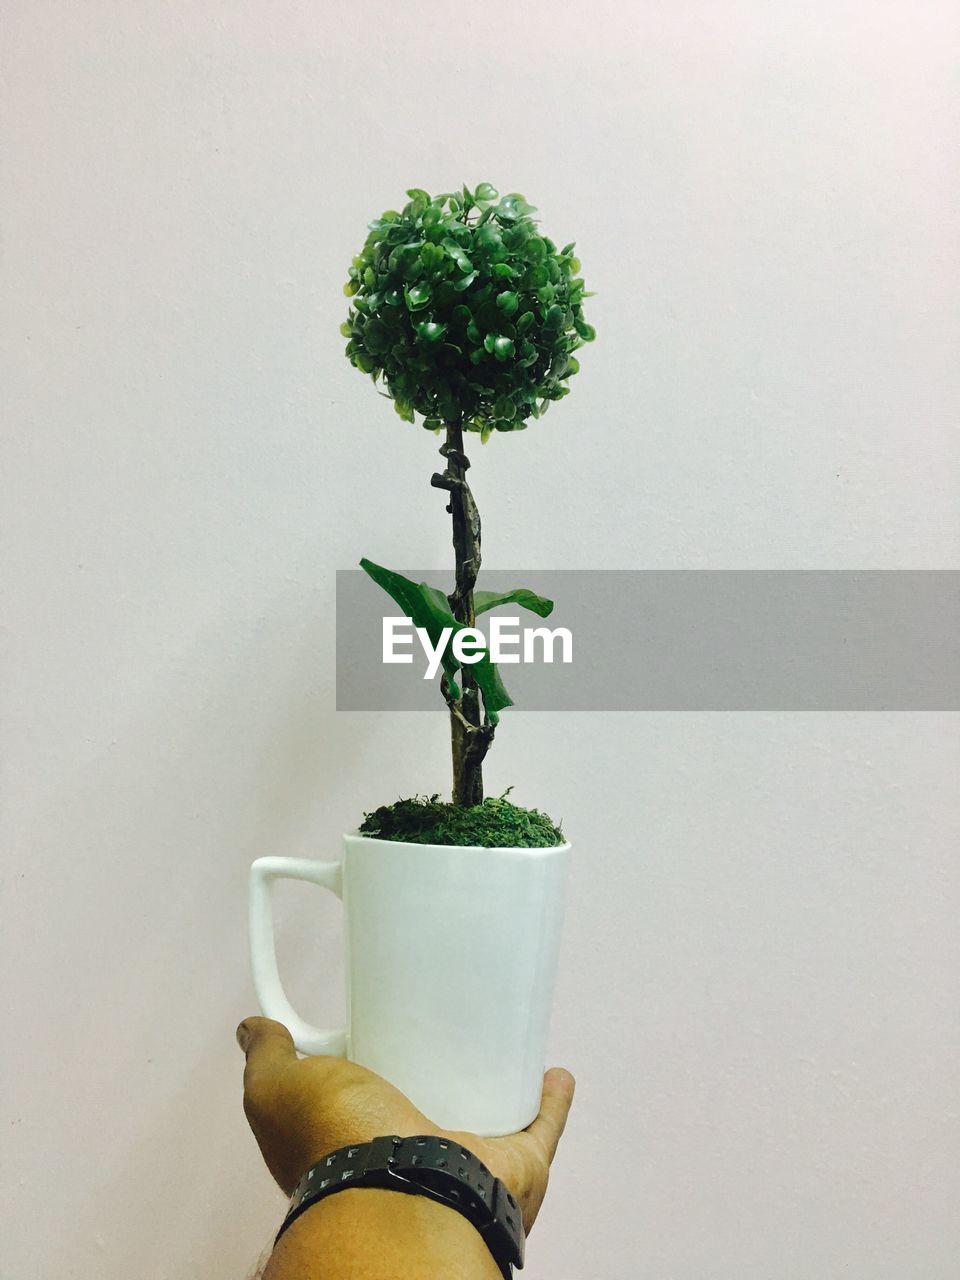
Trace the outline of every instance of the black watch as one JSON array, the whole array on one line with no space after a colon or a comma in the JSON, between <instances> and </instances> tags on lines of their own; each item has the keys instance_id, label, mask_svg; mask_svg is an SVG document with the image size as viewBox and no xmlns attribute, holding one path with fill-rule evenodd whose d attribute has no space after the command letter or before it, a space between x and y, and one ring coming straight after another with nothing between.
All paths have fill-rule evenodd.
<instances>
[{"instance_id":1,"label":"black watch","mask_svg":"<svg viewBox=\"0 0 960 1280\"><path fill-rule=\"evenodd\" d=\"M476 1228L483 1237L506 1280L512 1277L512 1266L524 1267L524 1236L520 1207L501 1181L493 1176L476 1156L450 1139L433 1136L382 1136L370 1142L343 1147L331 1153L305 1173L294 1190L290 1206L276 1239L310 1206L326 1196L349 1186L373 1187L423 1195L460 1211Z\"/></svg>"}]
</instances>

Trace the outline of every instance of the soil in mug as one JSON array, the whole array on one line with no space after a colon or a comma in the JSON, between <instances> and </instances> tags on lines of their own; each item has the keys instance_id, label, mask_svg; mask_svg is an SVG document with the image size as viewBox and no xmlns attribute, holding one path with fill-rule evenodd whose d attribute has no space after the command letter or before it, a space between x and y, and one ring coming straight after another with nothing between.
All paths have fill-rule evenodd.
<instances>
[{"instance_id":1,"label":"soil in mug","mask_svg":"<svg viewBox=\"0 0 960 1280\"><path fill-rule=\"evenodd\" d=\"M366 814L359 830L363 834L380 839L413 843L453 846L477 846L499 848L550 847L566 843L560 827L538 810L519 807L505 799L510 789L501 796L485 798L479 805L464 807L440 800L438 795L402 799Z\"/></svg>"}]
</instances>

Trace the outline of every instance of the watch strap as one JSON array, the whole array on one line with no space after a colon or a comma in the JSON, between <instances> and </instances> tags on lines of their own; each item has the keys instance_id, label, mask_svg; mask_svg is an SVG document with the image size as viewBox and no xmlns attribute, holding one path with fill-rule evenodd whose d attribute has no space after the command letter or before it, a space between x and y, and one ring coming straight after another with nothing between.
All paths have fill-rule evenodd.
<instances>
[{"instance_id":1,"label":"watch strap","mask_svg":"<svg viewBox=\"0 0 960 1280\"><path fill-rule=\"evenodd\" d=\"M524 1235L520 1208L510 1192L471 1151L451 1139L429 1135L406 1137L391 1135L337 1149L310 1168L301 1178L292 1194L289 1209L275 1240L309 1207L326 1196L350 1186L374 1187L425 1196L457 1210L481 1233L506 1280L512 1276L511 1266L524 1267Z\"/></svg>"}]
</instances>

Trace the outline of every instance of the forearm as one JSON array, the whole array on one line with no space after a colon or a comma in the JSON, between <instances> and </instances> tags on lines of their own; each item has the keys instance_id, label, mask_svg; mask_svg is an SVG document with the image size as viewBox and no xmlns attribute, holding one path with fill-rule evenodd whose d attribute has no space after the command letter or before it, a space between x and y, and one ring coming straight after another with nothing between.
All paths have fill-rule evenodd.
<instances>
[{"instance_id":1,"label":"forearm","mask_svg":"<svg viewBox=\"0 0 960 1280\"><path fill-rule=\"evenodd\" d=\"M350 1188L328 1196L304 1212L285 1232L274 1249L263 1275L263 1280L438 1280L503 1280L500 1271L478 1230L460 1212L425 1197L374 1188Z\"/></svg>"}]
</instances>

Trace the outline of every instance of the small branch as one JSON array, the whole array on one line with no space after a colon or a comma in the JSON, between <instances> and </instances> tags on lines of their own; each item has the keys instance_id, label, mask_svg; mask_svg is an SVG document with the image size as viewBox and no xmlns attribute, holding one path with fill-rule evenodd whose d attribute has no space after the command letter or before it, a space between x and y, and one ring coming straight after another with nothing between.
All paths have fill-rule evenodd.
<instances>
[{"instance_id":1,"label":"small branch","mask_svg":"<svg viewBox=\"0 0 960 1280\"><path fill-rule=\"evenodd\" d=\"M462 431L460 445L451 442L449 438L440 446L439 451L449 462L453 462L464 473L471 465L470 461L462 450Z\"/></svg>"},{"instance_id":2,"label":"small branch","mask_svg":"<svg viewBox=\"0 0 960 1280\"><path fill-rule=\"evenodd\" d=\"M441 690L452 716L466 732L476 732L478 727L470 723L463 714L460 708L460 702L454 697L447 675L443 674L441 678Z\"/></svg>"},{"instance_id":3,"label":"small branch","mask_svg":"<svg viewBox=\"0 0 960 1280\"><path fill-rule=\"evenodd\" d=\"M482 725L473 724L463 715L460 702L454 696L447 676L444 673L441 677L441 690L452 716L467 735L473 737L477 743L484 743L484 755L494 737L496 727L486 716Z\"/></svg>"}]
</instances>

